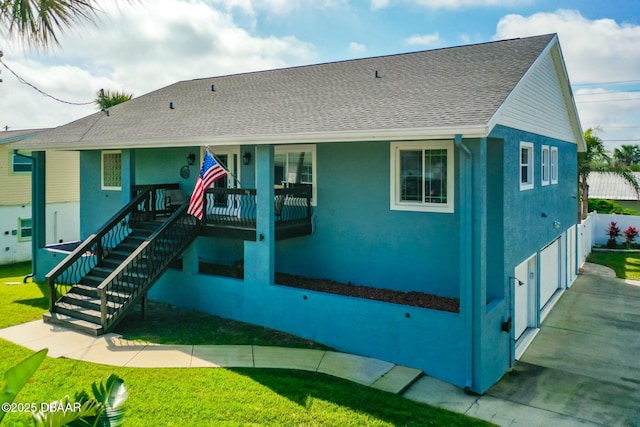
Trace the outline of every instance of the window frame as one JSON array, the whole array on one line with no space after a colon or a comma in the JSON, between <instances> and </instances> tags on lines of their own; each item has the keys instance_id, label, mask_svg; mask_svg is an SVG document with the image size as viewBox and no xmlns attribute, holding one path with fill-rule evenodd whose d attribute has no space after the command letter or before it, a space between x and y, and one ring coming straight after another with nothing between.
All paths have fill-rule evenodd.
<instances>
[{"instance_id":1,"label":"window frame","mask_svg":"<svg viewBox=\"0 0 640 427\"><path fill-rule=\"evenodd\" d=\"M390 209L400 211L432 212L437 213L455 213L455 153L453 140L423 140L421 141L399 141L390 143ZM421 162L424 168L424 152L428 150L442 150L446 150L447 156L446 171L447 187L447 203L439 203L425 202L423 196L421 201L404 201L400 200L401 193L400 160L402 151L411 151L422 150L422 157Z\"/></svg>"},{"instance_id":2,"label":"window frame","mask_svg":"<svg viewBox=\"0 0 640 427\"><path fill-rule=\"evenodd\" d=\"M519 186L521 191L530 190L534 188L535 171L534 168L535 163L534 148L534 144L529 142L521 141L519 147L519 159L518 166L519 164L518 172ZM527 166L528 178L526 182L522 182L522 171L524 166ZM528 156L527 162L526 164L522 162L522 154L524 148L529 153Z\"/></svg>"},{"instance_id":3,"label":"window frame","mask_svg":"<svg viewBox=\"0 0 640 427\"><path fill-rule=\"evenodd\" d=\"M33 237L33 223L32 218L20 218L19 216L18 221L18 233L17 237L19 242L22 242L31 241ZM26 236L24 236L24 232L25 228L30 230L30 235ZM26 227L23 223L23 221L28 221L30 222L30 226Z\"/></svg>"},{"instance_id":4,"label":"window frame","mask_svg":"<svg viewBox=\"0 0 640 427\"><path fill-rule=\"evenodd\" d=\"M122 191L122 150L102 150L101 153L101 189L111 191ZM105 156L110 154L120 154L120 186L109 186L105 185Z\"/></svg>"},{"instance_id":5,"label":"window frame","mask_svg":"<svg viewBox=\"0 0 640 427\"><path fill-rule=\"evenodd\" d=\"M304 152L310 152L312 157L311 162L312 171L311 175L312 179L311 185L312 189L312 193L311 206L317 206L317 189L318 185L317 176L317 163L316 144L293 144L291 145L278 145L274 147L274 170L275 168L275 155L280 154L288 155L289 153Z\"/></svg>"},{"instance_id":6,"label":"window frame","mask_svg":"<svg viewBox=\"0 0 640 427\"><path fill-rule=\"evenodd\" d=\"M551 163L550 158L551 160L550 147L547 145L543 145L541 151L541 186L548 186L551 181L550 176L551 178Z\"/></svg>"},{"instance_id":7,"label":"window frame","mask_svg":"<svg viewBox=\"0 0 640 427\"><path fill-rule=\"evenodd\" d=\"M33 163L31 159L29 159L24 162L20 163L20 162L16 163L16 158L25 159L25 158L14 153L10 153L10 168L11 174L20 175L32 174L33 168ZM29 170L21 171L15 169L16 165L26 165L29 164Z\"/></svg>"},{"instance_id":8,"label":"window frame","mask_svg":"<svg viewBox=\"0 0 640 427\"><path fill-rule=\"evenodd\" d=\"M551 147L550 158L550 180L551 184L558 184L559 172L559 160L558 147Z\"/></svg>"}]
</instances>

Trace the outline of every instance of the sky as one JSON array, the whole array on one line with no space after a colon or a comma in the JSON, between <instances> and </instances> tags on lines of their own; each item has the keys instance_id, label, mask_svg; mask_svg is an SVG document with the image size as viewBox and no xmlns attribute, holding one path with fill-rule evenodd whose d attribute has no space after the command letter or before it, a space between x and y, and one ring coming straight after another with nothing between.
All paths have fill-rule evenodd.
<instances>
[{"instance_id":1,"label":"sky","mask_svg":"<svg viewBox=\"0 0 640 427\"><path fill-rule=\"evenodd\" d=\"M62 35L59 46L44 50L29 47L0 33L0 49L4 54L2 59L22 80L0 66L0 128L12 130L59 126L97 111L95 105L76 106L56 101L42 94L21 80L58 99L78 103L91 102L100 88L131 93L136 97L181 80L424 50L551 33L558 34L583 129L600 126L599 135L610 149L625 144L640 144L640 0L281 0L141 0L134 2L106 0L100 3L103 11L96 23L79 23Z\"/></svg>"}]
</instances>

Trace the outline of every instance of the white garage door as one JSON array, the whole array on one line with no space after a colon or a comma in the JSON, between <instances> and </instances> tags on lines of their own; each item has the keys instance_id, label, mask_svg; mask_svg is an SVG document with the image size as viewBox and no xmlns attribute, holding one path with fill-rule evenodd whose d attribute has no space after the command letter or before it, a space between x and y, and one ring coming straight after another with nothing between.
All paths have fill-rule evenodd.
<instances>
[{"instance_id":1,"label":"white garage door","mask_svg":"<svg viewBox=\"0 0 640 427\"><path fill-rule=\"evenodd\" d=\"M557 239L546 247L540 251L540 305L541 309L545 305L560 286L560 274L561 270L560 265L560 239Z\"/></svg>"},{"instance_id":2,"label":"white garage door","mask_svg":"<svg viewBox=\"0 0 640 427\"><path fill-rule=\"evenodd\" d=\"M517 341L529 327L535 327L535 286L536 256L534 255L520 264L515 269L515 283L513 283L514 289L514 333Z\"/></svg>"}]
</instances>

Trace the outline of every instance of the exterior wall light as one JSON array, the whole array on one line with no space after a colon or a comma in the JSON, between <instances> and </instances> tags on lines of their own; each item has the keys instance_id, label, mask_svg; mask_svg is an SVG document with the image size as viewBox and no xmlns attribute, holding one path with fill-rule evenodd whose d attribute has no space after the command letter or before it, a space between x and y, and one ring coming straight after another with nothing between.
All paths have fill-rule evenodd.
<instances>
[{"instance_id":1,"label":"exterior wall light","mask_svg":"<svg viewBox=\"0 0 640 427\"><path fill-rule=\"evenodd\" d=\"M194 164L195 160L195 154L193 153L189 153L189 155L187 157L187 164L190 166Z\"/></svg>"},{"instance_id":2,"label":"exterior wall light","mask_svg":"<svg viewBox=\"0 0 640 427\"><path fill-rule=\"evenodd\" d=\"M244 165L249 165L251 160L251 153L249 152L245 152L242 158L243 164Z\"/></svg>"}]
</instances>

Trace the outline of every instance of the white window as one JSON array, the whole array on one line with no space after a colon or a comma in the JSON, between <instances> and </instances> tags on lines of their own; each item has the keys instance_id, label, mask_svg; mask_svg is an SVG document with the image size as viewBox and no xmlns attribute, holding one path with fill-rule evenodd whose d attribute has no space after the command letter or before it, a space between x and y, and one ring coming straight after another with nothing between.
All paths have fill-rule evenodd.
<instances>
[{"instance_id":1,"label":"white window","mask_svg":"<svg viewBox=\"0 0 640 427\"><path fill-rule=\"evenodd\" d=\"M390 209L395 210L401 210L450 213L454 211L454 158L453 141L440 141L393 142L390 147L391 172L390 181Z\"/></svg>"},{"instance_id":2,"label":"white window","mask_svg":"<svg viewBox=\"0 0 640 427\"><path fill-rule=\"evenodd\" d=\"M102 177L102 190L121 190L121 178L122 180L121 171L121 151L102 151L102 167L101 171Z\"/></svg>"},{"instance_id":3,"label":"white window","mask_svg":"<svg viewBox=\"0 0 640 427\"><path fill-rule=\"evenodd\" d=\"M32 172L32 162L30 158L19 156L15 154L11 154L11 173L28 173Z\"/></svg>"},{"instance_id":4,"label":"white window","mask_svg":"<svg viewBox=\"0 0 640 427\"><path fill-rule=\"evenodd\" d=\"M551 165L550 169L551 179L551 184L557 184L558 182L558 148L556 147L552 147L551 150Z\"/></svg>"},{"instance_id":5,"label":"white window","mask_svg":"<svg viewBox=\"0 0 640 427\"><path fill-rule=\"evenodd\" d=\"M316 155L316 145L289 145L287 146L278 146L274 148L274 184L277 186L289 187L302 186L311 186L312 192L312 205L317 205L317 178Z\"/></svg>"},{"instance_id":6,"label":"white window","mask_svg":"<svg viewBox=\"0 0 640 427\"><path fill-rule=\"evenodd\" d=\"M549 185L550 181L550 151L549 146L544 145L542 146L541 165L541 178L542 186Z\"/></svg>"},{"instance_id":7,"label":"white window","mask_svg":"<svg viewBox=\"0 0 640 427\"><path fill-rule=\"evenodd\" d=\"M19 222L18 227L18 241L28 241L32 240L32 218L19 218L18 221Z\"/></svg>"},{"instance_id":8,"label":"white window","mask_svg":"<svg viewBox=\"0 0 640 427\"><path fill-rule=\"evenodd\" d=\"M534 188L534 157L533 144L526 142L520 142L520 190L528 190Z\"/></svg>"}]
</instances>

